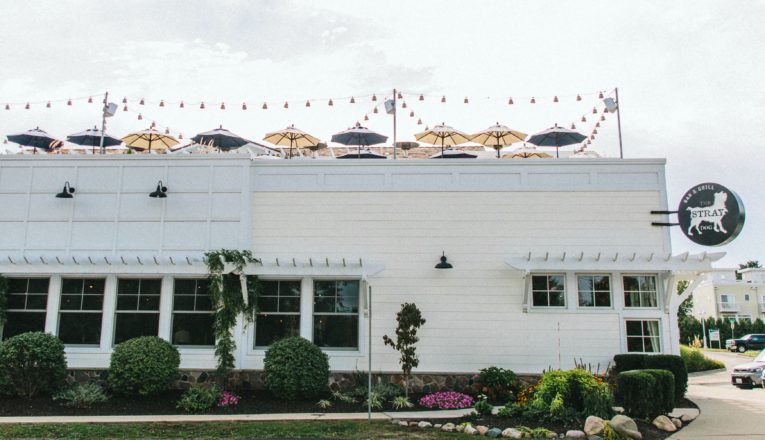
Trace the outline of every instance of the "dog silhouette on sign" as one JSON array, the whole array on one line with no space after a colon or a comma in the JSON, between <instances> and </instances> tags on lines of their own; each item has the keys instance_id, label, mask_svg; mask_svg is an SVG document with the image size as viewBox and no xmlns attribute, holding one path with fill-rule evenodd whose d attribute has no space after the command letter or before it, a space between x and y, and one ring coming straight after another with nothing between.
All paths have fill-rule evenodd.
<instances>
[{"instance_id":1,"label":"dog silhouette on sign","mask_svg":"<svg viewBox=\"0 0 765 440\"><path fill-rule=\"evenodd\" d=\"M727 193L721 191L714 194L714 200L712 206L700 207L687 207L687 210L690 211L690 225L687 232L689 236L693 235L692 229L695 228L699 235L703 234L701 226L702 222L706 222L711 223L715 232L727 233L722 224L724 218L728 211L726 207L726 202L728 197Z\"/></svg>"}]
</instances>

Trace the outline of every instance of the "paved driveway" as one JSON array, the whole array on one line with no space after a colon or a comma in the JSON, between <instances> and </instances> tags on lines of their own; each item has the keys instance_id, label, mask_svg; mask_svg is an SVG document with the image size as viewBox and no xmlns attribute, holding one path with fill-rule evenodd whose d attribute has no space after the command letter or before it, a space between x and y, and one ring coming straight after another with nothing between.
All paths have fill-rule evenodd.
<instances>
[{"instance_id":1,"label":"paved driveway","mask_svg":"<svg viewBox=\"0 0 765 440\"><path fill-rule=\"evenodd\" d=\"M752 390L740 389L730 384L730 373L734 365L750 362L751 358L731 353L722 353L714 352L707 355L726 363L726 371L695 373L690 375L687 397L699 405L701 415L686 428L669 438L673 440L734 439L739 440L765 440L765 390L759 387Z\"/></svg>"}]
</instances>

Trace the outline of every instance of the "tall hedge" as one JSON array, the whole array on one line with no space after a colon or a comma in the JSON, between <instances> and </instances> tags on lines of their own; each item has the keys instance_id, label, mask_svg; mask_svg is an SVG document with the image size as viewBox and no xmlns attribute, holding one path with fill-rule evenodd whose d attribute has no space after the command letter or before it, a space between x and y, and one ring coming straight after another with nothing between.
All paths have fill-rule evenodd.
<instances>
[{"instance_id":1,"label":"tall hedge","mask_svg":"<svg viewBox=\"0 0 765 440\"><path fill-rule=\"evenodd\" d=\"M2 377L0 381L6 387L11 386L17 394L23 397L30 398L39 393L53 392L59 389L62 385L66 376L67 366L63 343L57 337L47 333L39 332L27 332L12 337L0 344L0 373Z\"/></svg>"},{"instance_id":2,"label":"tall hedge","mask_svg":"<svg viewBox=\"0 0 765 440\"><path fill-rule=\"evenodd\" d=\"M617 375L622 372L633 370L656 369L662 369L670 371L674 377L674 399L677 401L683 398L687 389L688 379L687 369L684 361L681 356L671 355L626 354L619 354L614 357L615 365L612 374Z\"/></svg>"},{"instance_id":3,"label":"tall hedge","mask_svg":"<svg viewBox=\"0 0 765 440\"><path fill-rule=\"evenodd\" d=\"M178 350L168 342L155 336L147 336L130 339L116 346L112 354L109 370L109 383L116 392L127 395L151 395L159 393L168 389L178 375L178 369L180 362L180 356Z\"/></svg>"},{"instance_id":4,"label":"tall hedge","mask_svg":"<svg viewBox=\"0 0 765 440\"><path fill-rule=\"evenodd\" d=\"M327 355L316 345L302 337L288 337L273 343L266 352L264 360L264 369L266 384L275 396L285 399L291 400L299 397L312 398L327 390L329 382L329 365Z\"/></svg>"},{"instance_id":5,"label":"tall hedge","mask_svg":"<svg viewBox=\"0 0 765 440\"><path fill-rule=\"evenodd\" d=\"M674 408L674 391L675 387L674 376L670 371L662 369L645 369L641 370L632 370L619 373L616 378L617 397L624 407L626 413L632 417L643 419L652 419L659 415L670 413Z\"/></svg>"}]
</instances>

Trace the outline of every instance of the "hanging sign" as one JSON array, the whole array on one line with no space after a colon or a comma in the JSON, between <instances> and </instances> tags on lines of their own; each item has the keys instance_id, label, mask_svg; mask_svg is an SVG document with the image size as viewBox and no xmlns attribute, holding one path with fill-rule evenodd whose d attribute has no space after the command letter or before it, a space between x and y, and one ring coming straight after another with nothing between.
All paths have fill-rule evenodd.
<instances>
[{"instance_id":1,"label":"hanging sign","mask_svg":"<svg viewBox=\"0 0 765 440\"><path fill-rule=\"evenodd\" d=\"M735 239L742 230L745 220L745 211L743 203L736 193L717 183L702 183L688 190L682 198L678 207L678 220L681 228L686 237L698 244L708 246L718 246L726 244Z\"/></svg>"}]
</instances>

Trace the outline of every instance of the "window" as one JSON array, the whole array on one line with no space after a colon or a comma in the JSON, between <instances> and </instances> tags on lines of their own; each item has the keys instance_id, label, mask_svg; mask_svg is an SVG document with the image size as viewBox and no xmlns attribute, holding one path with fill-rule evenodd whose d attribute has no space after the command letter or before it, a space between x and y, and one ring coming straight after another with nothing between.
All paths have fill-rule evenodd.
<instances>
[{"instance_id":1,"label":"window","mask_svg":"<svg viewBox=\"0 0 765 440\"><path fill-rule=\"evenodd\" d=\"M258 312L256 316L255 341L255 347L267 347L277 340L287 337L300 335L300 305L301 281L261 281L262 290L258 298Z\"/></svg>"},{"instance_id":2,"label":"window","mask_svg":"<svg viewBox=\"0 0 765 440\"><path fill-rule=\"evenodd\" d=\"M560 274L554 275L532 275L532 303L534 307L565 307L564 275Z\"/></svg>"},{"instance_id":3,"label":"window","mask_svg":"<svg viewBox=\"0 0 765 440\"><path fill-rule=\"evenodd\" d=\"M213 325L214 313L208 289L209 284L207 279L174 279L172 331L172 344L186 346L200 346L209 347L214 346L215 342L213 331Z\"/></svg>"},{"instance_id":4,"label":"window","mask_svg":"<svg viewBox=\"0 0 765 440\"><path fill-rule=\"evenodd\" d=\"M631 307L654 308L658 305L656 281L656 276L652 275L625 275L623 278L623 284L625 300L625 307Z\"/></svg>"},{"instance_id":5,"label":"window","mask_svg":"<svg viewBox=\"0 0 765 440\"><path fill-rule=\"evenodd\" d=\"M63 279L58 334L59 338L66 344L89 345L98 345L100 341L101 329L102 309L105 279Z\"/></svg>"},{"instance_id":6,"label":"window","mask_svg":"<svg viewBox=\"0 0 765 440\"><path fill-rule=\"evenodd\" d=\"M610 276L606 275L580 275L578 278L578 285L579 307L611 307L611 299Z\"/></svg>"},{"instance_id":7,"label":"window","mask_svg":"<svg viewBox=\"0 0 765 440\"><path fill-rule=\"evenodd\" d=\"M19 334L31 331L44 331L45 327L46 312L49 283L49 278L8 278L8 290L7 303L8 307L6 324L2 327L2 338L6 339Z\"/></svg>"},{"instance_id":8,"label":"window","mask_svg":"<svg viewBox=\"0 0 765 440\"><path fill-rule=\"evenodd\" d=\"M750 301L750 296L749 294L745 294L744 297L745 301L748 301L746 302Z\"/></svg>"},{"instance_id":9,"label":"window","mask_svg":"<svg viewBox=\"0 0 765 440\"><path fill-rule=\"evenodd\" d=\"M321 347L334 348L358 348L358 332L359 280L340 280L336 281L314 281L314 305L313 328L314 343Z\"/></svg>"},{"instance_id":10,"label":"window","mask_svg":"<svg viewBox=\"0 0 765 440\"><path fill-rule=\"evenodd\" d=\"M161 285L161 279L118 279L116 315L114 342L115 345L133 338L143 336L158 336L159 308Z\"/></svg>"},{"instance_id":11,"label":"window","mask_svg":"<svg viewBox=\"0 0 765 440\"><path fill-rule=\"evenodd\" d=\"M627 352L652 353L657 353L661 352L660 335L660 322L657 320L626 320Z\"/></svg>"}]
</instances>

